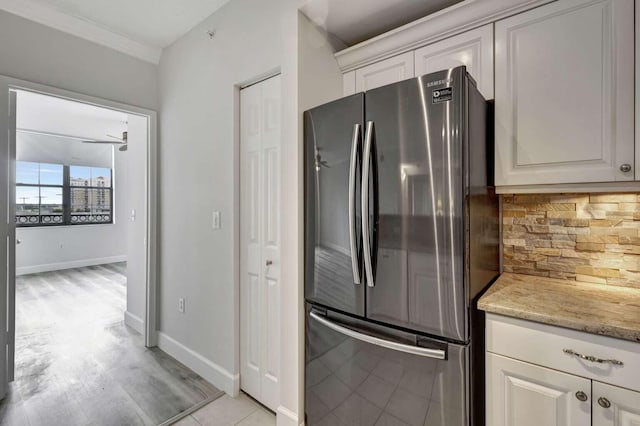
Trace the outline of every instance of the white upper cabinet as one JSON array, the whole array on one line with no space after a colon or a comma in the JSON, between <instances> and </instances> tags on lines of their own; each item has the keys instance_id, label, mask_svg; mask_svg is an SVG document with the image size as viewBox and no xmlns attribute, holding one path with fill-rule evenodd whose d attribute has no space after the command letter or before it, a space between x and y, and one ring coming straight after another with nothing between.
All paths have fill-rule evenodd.
<instances>
[{"instance_id":1,"label":"white upper cabinet","mask_svg":"<svg viewBox=\"0 0 640 426\"><path fill-rule=\"evenodd\" d=\"M634 0L560 0L495 23L495 86L496 186L626 181L634 178Z\"/></svg>"},{"instance_id":2,"label":"white upper cabinet","mask_svg":"<svg viewBox=\"0 0 640 426\"><path fill-rule=\"evenodd\" d=\"M356 93L355 75L355 71L351 71L343 74L343 96L348 96Z\"/></svg>"},{"instance_id":3,"label":"white upper cabinet","mask_svg":"<svg viewBox=\"0 0 640 426\"><path fill-rule=\"evenodd\" d=\"M355 92L360 92L372 89L414 77L414 56L413 52L406 52L406 53L360 68L355 71Z\"/></svg>"},{"instance_id":4,"label":"white upper cabinet","mask_svg":"<svg viewBox=\"0 0 640 426\"><path fill-rule=\"evenodd\" d=\"M415 75L419 76L433 72L465 65L469 73L476 81L480 91L486 99L493 99L494 95L493 68L493 25L489 24L484 26L421 48L415 51Z\"/></svg>"}]
</instances>

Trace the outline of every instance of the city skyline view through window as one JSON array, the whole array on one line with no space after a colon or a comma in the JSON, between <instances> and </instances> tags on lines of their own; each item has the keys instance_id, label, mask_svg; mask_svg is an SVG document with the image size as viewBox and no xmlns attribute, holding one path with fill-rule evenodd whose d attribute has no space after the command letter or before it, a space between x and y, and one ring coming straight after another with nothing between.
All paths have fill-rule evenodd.
<instances>
[{"instance_id":1,"label":"city skyline view through window","mask_svg":"<svg viewBox=\"0 0 640 426\"><path fill-rule=\"evenodd\" d=\"M21 226L34 226L93 223L113 223L112 210L113 204L112 169L108 168L16 161L16 225Z\"/></svg>"}]
</instances>

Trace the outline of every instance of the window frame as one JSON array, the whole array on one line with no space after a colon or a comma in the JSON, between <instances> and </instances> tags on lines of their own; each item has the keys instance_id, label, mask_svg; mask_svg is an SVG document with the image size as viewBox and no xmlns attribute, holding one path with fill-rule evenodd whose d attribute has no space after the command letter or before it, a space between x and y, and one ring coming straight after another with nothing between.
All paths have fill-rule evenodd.
<instances>
[{"instance_id":1,"label":"window frame","mask_svg":"<svg viewBox=\"0 0 640 426\"><path fill-rule=\"evenodd\" d=\"M15 226L19 228L53 227L64 226L101 225L109 225L114 224L114 206L113 167L109 168L110 174L110 182L109 187L89 186L71 186L70 168L73 166L82 167L88 167L92 168L94 166L86 166L63 164L37 162L38 165L45 164L54 164L63 166L63 180L62 185L40 184L40 172L38 169L38 184L26 184L15 182L16 188L21 187L31 187L38 188L39 192L41 188L57 188L62 190L62 205L63 209L62 222L58 223L41 223L41 211L42 199L39 197L38 223L28 223L22 224L18 222L17 210L14 214ZM73 222L71 208L71 193L73 188L78 189L108 191L110 199L110 208L109 221L97 222ZM106 169L106 167L99 167Z\"/></svg>"}]
</instances>

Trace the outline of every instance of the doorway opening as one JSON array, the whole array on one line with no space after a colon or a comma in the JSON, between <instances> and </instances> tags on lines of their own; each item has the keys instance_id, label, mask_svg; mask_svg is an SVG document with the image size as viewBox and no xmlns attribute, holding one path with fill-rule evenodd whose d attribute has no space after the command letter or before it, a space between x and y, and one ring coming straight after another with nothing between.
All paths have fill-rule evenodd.
<instances>
[{"instance_id":1,"label":"doorway opening","mask_svg":"<svg viewBox=\"0 0 640 426\"><path fill-rule=\"evenodd\" d=\"M17 87L10 89L9 256L7 303L8 313L7 387L5 398L0 404L0 421L12 424L161 424L199 403L216 398L221 392L155 346L154 296L149 284L153 282L153 203L151 183L153 119L151 115Z\"/></svg>"}]
</instances>

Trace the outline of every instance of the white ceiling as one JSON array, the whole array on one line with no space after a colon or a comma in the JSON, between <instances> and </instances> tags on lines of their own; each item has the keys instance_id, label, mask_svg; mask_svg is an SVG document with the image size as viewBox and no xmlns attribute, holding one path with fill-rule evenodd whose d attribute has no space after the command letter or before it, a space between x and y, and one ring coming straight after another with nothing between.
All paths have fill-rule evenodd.
<instances>
[{"instance_id":1,"label":"white ceiling","mask_svg":"<svg viewBox=\"0 0 640 426\"><path fill-rule=\"evenodd\" d=\"M162 48L170 45L230 0L0 0L0 8L23 17L122 51L152 62L158 62Z\"/></svg>"},{"instance_id":2,"label":"white ceiling","mask_svg":"<svg viewBox=\"0 0 640 426\"><path fill-rule=\"evenodd\" d=\"M16 121L17 131L16 160L107 167L111 167L113 144L85 144L81 140L111 140L107 135L121 136L123 131L127 130L128 114L121 112L83 103L26 91L18 91Z\"/></svg>"},{"instance_id":3,"label":"white ceiling","mask_svg":"<svg viewBox=\"0 0 640 426\"><path fill-rule=\"evenodd\" d=\"M58 135L77 138L101 140L108 139L107 135L120 136L127 128L128 115L125 113L74 101L25 91L18 91L16 125L18 130Z\"/></svg>"},{"instance_id":4,"label":"white ceiling","mask_svg":"<svg viewBox=\"0 0 640 426\"><path fill-rule=\"evenodd\" d=\"M408 23L445 8L461 1L462 0L309 0L300 10L315 23L336 37L347 45L351 46L397 27Z\"/></svg>"},{"instance_id":5,"label":"white ceiling","mask_svg":"<svg viewBox=\"0 0 640 426\"><path fill-rule=\"evenodd\" d=\"M153 63L159 63L162 48L167 47L220 8L230 0L0 0L0 9L112 48ZM427 15L461 1L453 0L299 0L302 12L315 22L348 46L352 45ZM275 0L259 0L267 2Z\"/></svg>"},{"instance_id":6,"label":"white ceiling","mask_svg":"<svg viewBox=\"0 0 640 426\"><path fill-rule=\"evenodd\" d=\"M129 37L137 41L160 47L165 47L170 45L203 20L225 4L229 0L89 0L29 0L48 6L66 14L90 21L112 31Z\"/></svg>"}]
</instances>

